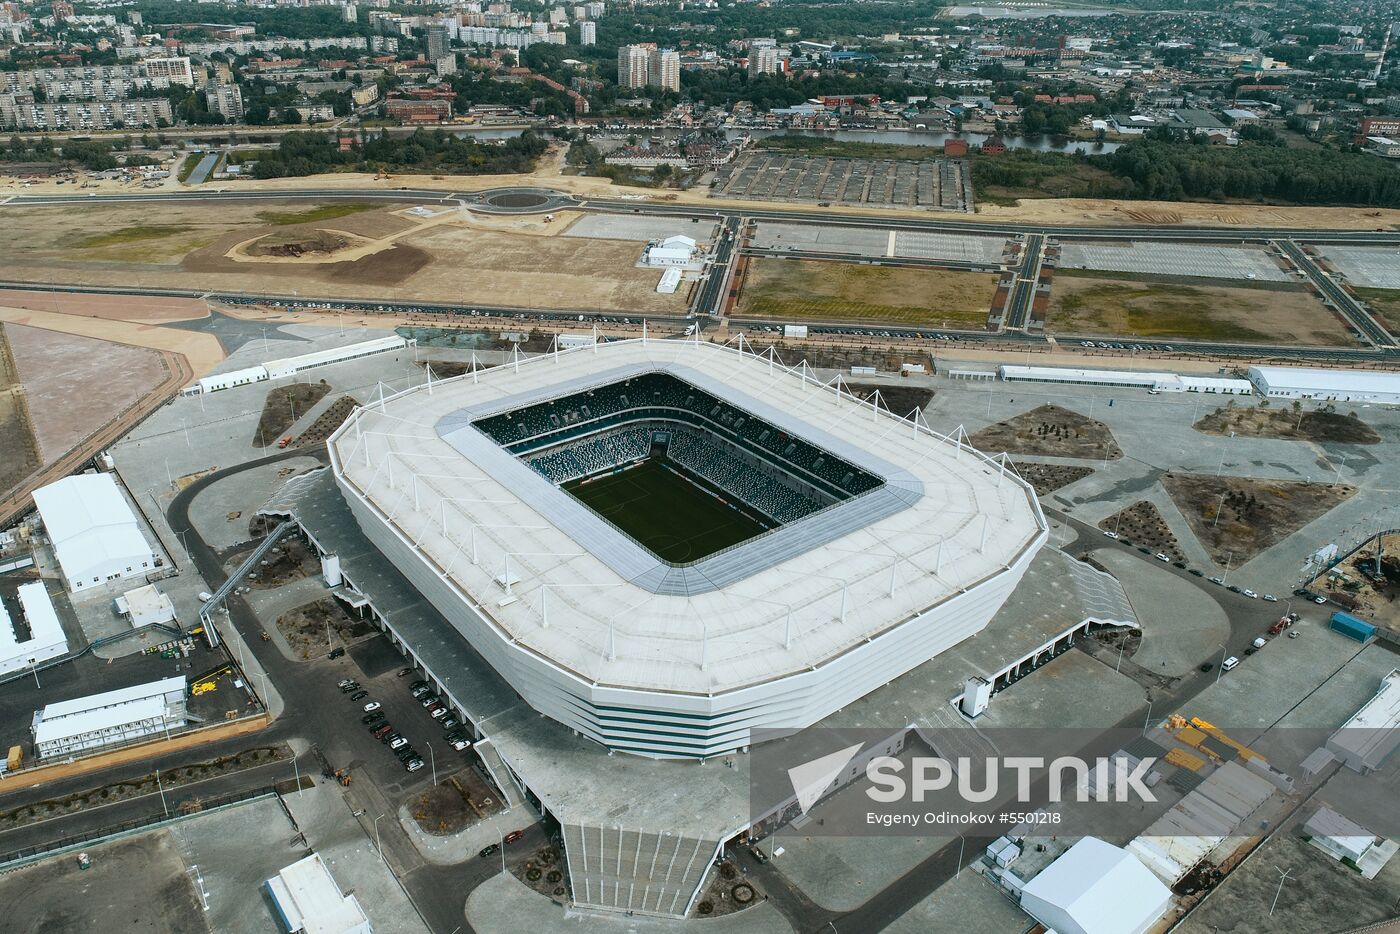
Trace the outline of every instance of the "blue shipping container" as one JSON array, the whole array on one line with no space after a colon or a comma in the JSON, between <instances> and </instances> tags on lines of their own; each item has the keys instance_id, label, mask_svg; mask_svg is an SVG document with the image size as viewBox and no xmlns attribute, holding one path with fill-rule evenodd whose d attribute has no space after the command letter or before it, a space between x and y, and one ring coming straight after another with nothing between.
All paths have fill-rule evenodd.
<instances>
[{"instance_id":1,"label":"blue shipping container","mask_svg":"<svg viewBox=\"0 0 1400 934\"><path fill-rule=\"evenodd\" d=\"M1338 611L1333 613L1329 628L1343 635L1361 642L1365 642L1374 636L1376 631L1375 626L1347 613Z\"/></svg>"}]
</instances>

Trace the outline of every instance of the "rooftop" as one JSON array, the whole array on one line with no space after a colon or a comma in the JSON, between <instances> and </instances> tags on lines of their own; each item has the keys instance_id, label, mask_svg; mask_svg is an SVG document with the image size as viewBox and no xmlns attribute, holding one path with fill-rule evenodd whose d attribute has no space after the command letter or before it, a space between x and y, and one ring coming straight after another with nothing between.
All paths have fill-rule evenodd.
<instances>
[{"instance_id":1,"label":"rooftop","mask_svg":"<svg viewBox=\"0 0 1400 934\"><path fill-rule=\"evenodd\" d=\"M596 684L713 695L812 668L1000 574L1044 539L1045 521L1027 484L960 441L907 421L769 360L704 342L637 340L564 351L403 392L362 410L331 438L332 459L347 495L357 496L420 552L503 636ZM725 583L705 592L654 592L646 586L652 569L617 551L599 519L571 515L567 533L556 519L572 499L475 429L474 418L657 370L668 372L886 479L882 488L743 543L710 559ZM900 499L858 513L859 520L835 527L833 517L881 492Z\"/></svg>"}]
</instances>

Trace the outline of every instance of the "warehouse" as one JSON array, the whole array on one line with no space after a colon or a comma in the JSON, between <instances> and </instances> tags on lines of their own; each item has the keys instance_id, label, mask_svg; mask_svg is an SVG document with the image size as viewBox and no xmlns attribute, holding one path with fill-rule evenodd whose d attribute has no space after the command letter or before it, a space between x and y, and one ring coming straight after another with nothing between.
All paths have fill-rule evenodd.
<instances>
[{"instance_id":1,"label":"warehouse","mask_svg":"<svg viewBox=\"0 0 1400 934\"><path fill-rule=\"evenodd\" d=\"M186 683L183 675L47 705L34 715L32 727L36 757L43 758L73 754L129 741L183 727L186 721Z\"/></svg>"},{"instance_id":2,"label":"warehouse","mask_svg":"<svg viewBox=\"0 0 1400 934\"><path fill-rule=\"evenodd\" d=\"M72 592L84 591L106 582L144 576L163 564L148 543L131 507L111 474L101 473L70 476L34 491L33 498L63 574L67 589Z\"/></svg>"},{"instance_id":3,"label":"warehouse","mask_svg":"<svg viewBox=\"0 0 1400 934\"><path fill-rule=\"evenodd\" d=\"M1171 905L1171 892L1129 852L1094 837L1085 837L1027 883L1021 893L1021 908L1048 928L1063 934L1140 934L1152 927Z\"/></svg>"},{"instance_id":4,"label":"warehouse","mask_svg":"<svg viewBox=\"0 0 1400 934\"><path fill-rule=\"evenodd\" d=\"M650 266L685 266L691 263L697 244L694 239L677 235L652 244L646 249L644 262Z\"/></svg>"},{"instance_id":5,"label":"warehouse","mask_svg":"<svg viewBox=\"0 0 1400 934\"><path fill-rule=\"evenodd\" d=\"M42 582L36 581L18 587L18 598L30 638L21 641L10 614L0 600L0 675L25 668L32 667L68 652L68 644L45 586Z\"/></svg>"},{"instance_id":6,"label":"warehouse","mask_svg":"<svg viewBox=\"0 0 1400 934\"><path fill-rule=\"evenodd\" d=\"M1387 404L1400 404L1400 373L1264 366L1251 366L1248 370L1248 378L1260 394L1268 398L1360 402Z\"/></svg>"},{"instance_id":7,"label":"warehouse","mask_svg":"<svg viewBox=\"0 0 1400 934\"><path fill-rule=\"evenodd\" d=\"M292 357L273 360L258 366L248 367L203 377L183 390L183 395L196 395L289 376L319 367L402 349L411 345L416 345L416 341L395 336L359 342L345 346L312 352Z\"/></svg>"}]
</instances>

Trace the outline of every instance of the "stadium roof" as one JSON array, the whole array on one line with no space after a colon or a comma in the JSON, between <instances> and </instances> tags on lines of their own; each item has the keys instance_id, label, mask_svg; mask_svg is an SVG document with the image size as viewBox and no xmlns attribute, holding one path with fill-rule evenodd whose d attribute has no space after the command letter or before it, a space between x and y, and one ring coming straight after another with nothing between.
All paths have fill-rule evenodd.
<instances>
[{"instance_id":1,"label":"stadium roof","mask_svg":"<svg viewBox=\"0 0 1400 934\"><path fill-rule=\"evenodd\" d=\"M819 666L945 601L964 598L1044 541L1045 521L1029 485L964 443L900 419L776 362L705 342L638 340L567 350L406 391L365 408L331 439L332 460L347 494L370 506L491 624L501 637L596 685L712 696ZM882 497L861 496L813 515L812 536L782 534L804 526L804 519L715 556L725 561L755 544L760 551L707 592L653 592L655 570L597 549L616 542L589 539L598 526L576 521L568 533L549 517L544 499L569 497L483 436L469 422L482 414L656 370L667 371L886 478ZM836 528L822 525L852 505L854 521Z\"/></svg>"}]
</instances>

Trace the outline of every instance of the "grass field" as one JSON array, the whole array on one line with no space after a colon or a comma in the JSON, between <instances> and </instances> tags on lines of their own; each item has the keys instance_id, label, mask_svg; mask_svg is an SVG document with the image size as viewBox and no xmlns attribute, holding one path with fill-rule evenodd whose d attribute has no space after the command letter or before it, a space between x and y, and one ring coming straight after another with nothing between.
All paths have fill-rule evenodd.
<instances>
[{"instance_id":1,"label":"grass field","mask_svg":"<svg viewBox=\"0 0 1400 934\"><path fill-rule=\"evenodd\" d=\"M148 240L160 239L185 233L193 229L184 225L138 225L109 231L85 237L76 241L73 245L79 249L100 248Z\"/></svg>"},{"instance_id":2,"label":"grass field","mask_svg":"<svg viewBox=\"0 0 1400 934\"><path fill-rule=\"evenodd\" d=\"M666 562L680 564L698 560L765 530L758 522L665 467L659 459L651 459L634 468L588 481L577 481L565 485L564 489Z\"/></svg>"},{"instance_id":3,"label":"grass field","mask_svg":"<svg viewBox=\"0 0 1400 934\"><path fill-rule=\"evenodd\" d=\"M275 211L259 211L257 217L266 223L279 226L306 223L316 223L376 209L379 206L369 203L332 203L304 210L283 212Z\"/></svg>"},{"instance_id":4,"label":"grass field","mask_svg":"<svg viewBox=\"0 0 1400 934\"><path fill-rule=\"evenodd\" d=\"M1354 343L1343 326L1314 296L1302 289L1283 289L1144 281L1131 275L1111 276L1098 271L1088 276L1077 275L1077 270L1061 270L1056 273L1046 330L1062 334L1096 334L1153 338L1340 346Z\"/></svg>"},{"instance_id":5,"label":"grass field","mask_svg":"<svg viewBox=\"0 0 1400 934\"><path fill-rule=\"evenodd\" d=\"M872 266L824 261L759 258L750 262L735 315L794 320L849 321L958 328L984 328L998 279L996 274L930 269Z\"/></svg>"}]
</instances>

